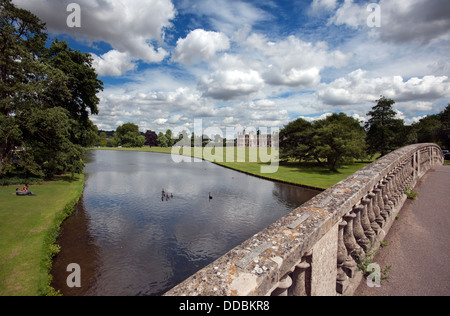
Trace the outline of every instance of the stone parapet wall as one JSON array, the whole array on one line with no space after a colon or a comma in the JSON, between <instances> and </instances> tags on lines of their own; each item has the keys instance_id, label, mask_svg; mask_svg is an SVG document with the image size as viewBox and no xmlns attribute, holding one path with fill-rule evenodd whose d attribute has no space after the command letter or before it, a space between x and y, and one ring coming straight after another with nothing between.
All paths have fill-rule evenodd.
<instances>
[{"instance_id":1,"label":"stone parapet wall","mask_svg":"<svg viewBox=\"0 0 450 316\"><path fill-rule=\"evenodd\" d=\"M406 199L405 190L415 187L416 182L430 169L444 161L442 150L435 144L418 144L408 146L395 151L381 158L315 197L252 237L165 294L167 296L247 296L286 295L309 296L334 295L352 295L363 277L357 268L357 260L378 246L386 235Z\"/></svg>"}]
</instances>

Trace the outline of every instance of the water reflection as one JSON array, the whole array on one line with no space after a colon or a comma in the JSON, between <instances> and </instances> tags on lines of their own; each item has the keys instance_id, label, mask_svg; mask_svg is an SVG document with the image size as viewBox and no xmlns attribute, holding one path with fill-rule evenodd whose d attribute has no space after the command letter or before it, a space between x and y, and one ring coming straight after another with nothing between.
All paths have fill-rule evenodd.
<instances>
[{"instance_id":1,"label":"water reflection","mask_svg":"<svg viewBox=\"0 0 450 316\"><path fill-rule=\"evenodd\" d=\"M226 169L204 161L174 164L170 155L138 152L93 151L86 167L86 184L83 199L73 217L65 223L61 238L62 252L55 260L53 285L65 295L160 295L312 197L319 192L289 185L271 182ZM82 270L82 288L77 290L68 289L65 283L68 273L65 269L69 263L79 263ZM167 201L161 199L161 189L174 196ZM209 199L210 192L214 199Z\"/></svg>"}]
</instances>

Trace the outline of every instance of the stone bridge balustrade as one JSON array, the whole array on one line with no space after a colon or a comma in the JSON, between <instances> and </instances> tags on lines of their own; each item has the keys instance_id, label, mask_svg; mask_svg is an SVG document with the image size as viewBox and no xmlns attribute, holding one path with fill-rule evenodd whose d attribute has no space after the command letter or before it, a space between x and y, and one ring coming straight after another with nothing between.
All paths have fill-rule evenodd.
<instances>
[{"instance_id":1,"label":"stone bridge balustrade","mask_svg":"<svg viewBox=\"0 0 450 316\"><path fill-rule=\"evenodd\" d=\"M365 256L367 252L376 250L385 237L406 199L405 191L410 187L414 187L417 181L430 169L444 161L442 150L435 144L416 144L399 149L381 158L315 197L232 250L165 294L169 296L209 296L286 295L307 296L330 295L352 295L362 279L362 274L357 267L357 261Z\"/></svg>"}]
</instances>

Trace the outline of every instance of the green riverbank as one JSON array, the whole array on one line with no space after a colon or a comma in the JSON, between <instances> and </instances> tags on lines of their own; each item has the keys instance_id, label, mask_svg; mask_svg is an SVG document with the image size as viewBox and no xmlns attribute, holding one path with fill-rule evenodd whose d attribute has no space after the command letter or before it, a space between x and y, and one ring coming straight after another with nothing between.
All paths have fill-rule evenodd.
<instances>
[{"instance_id":1,"label":"green riverbank","mask_svg":"<svg viewBox=\"0 0 450 316\"><path fill-rule=\"evenodd\" d=\"M228 162L225 158L226 147L224 150L222 162L215 162L199 153L190 152L186 154L199 158L211 161L219 165L267 179L289 183L297 185L320 189L326 189L343 180L373 161L357 162L340 166L337 172L332 172L325 166L320 166L314 163L304 163L300 164L296 162L280 163L276 173L261 173L261 167L270 164L259 162L250 162L251 155L259 157L255 152L256 148L246 148L245 155L238 153L238 149L234 147L234 158L233 162ZM172 154L172 148L147 147L137 148L106 148L102 147L93 149L104 150L136 151Z\"/></svg>"},{"instance_id":2,"label":"green riverbank","mask_svg":"<svg viewBox=\"0 0 450 316\"><path fill-rule=\"evenodd\" d=\"M32 197L27 196L21 197L15 195L15 190L18 185L0 187L0 259L0 296L26 296L53 295L57 294L50 285L51 280L50 271L52 263L52 258L60 249L55 244L60 227L65 218L71 214L83 191L84 185L84 175L76 175L74 179L63 177L37 185L30 186L30 190L37 195Z\"/></svg>"}]
</instances>

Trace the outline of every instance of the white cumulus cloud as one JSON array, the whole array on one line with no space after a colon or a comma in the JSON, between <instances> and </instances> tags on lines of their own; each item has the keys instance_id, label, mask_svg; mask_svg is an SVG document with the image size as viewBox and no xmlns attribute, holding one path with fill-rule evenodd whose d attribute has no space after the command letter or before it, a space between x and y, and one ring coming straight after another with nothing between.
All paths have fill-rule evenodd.
<instances>
[{"instance_id":1,"label":"white cumulus cloud","mask_svg":"<svg viewBox=\"0 0 450 316\"><path fill-rule=\"evenodd\" d=\"M392 99L398 102L404 102L419 101L423 109L425 104L430 108L430 103L424 103L424 101L450 97L450 82L448 76L425 76L421 78L415 77L405 80L402 76L368 77L365 71L359 69L352 72L345 78L339 78L329 84L322 84L317 93L319 99L326 104L339 106L340 105L349 105L374 101L382 95Z\"/></svg>"},{"instance_id":2,"label":"white cumulus cloud","mask_svg":"<svg viewBox=\"0 0 450 316\"><path fill-rule=\"evenodd\" d=\"M276 86L287 86L301 88L310 88L320 83L321 79L320 72L327 67L342 67L347 63L352 54L345 54L338 50L330 51L327 45L322 42L312 43L304 41L295 36L290 36L285 39L274 42L267 39L266 36L259 34L253 34L248 37L247 42L248 47L252 48L260 52L264 57L266 66L262 76L268 84Z\"/></svg>"},{"instance_id":3,"label":"white cumulus cloud","mask_svg":"<svg viewBox=\"0 0 450 316\"><path fill-rule=\"evenodd\" d=\"M81 40L88 42L105 42L109 44L116 50L122 53L128 53L130 57L138 59L148 63L161 62L169 53L161 47L155 47L158 41L162 40L164 36L164 29L170 27L176 15L176 10L171 0L76 0L81 9L81 28L68 28L66 21L69 14L67 7L73 0L42 0L38 1L20 0L14 0L15 5L31 11L46 22L48 30L55 34L69 34Z\"/></svg>"},{"instance_id":4,"label":"white cumulus cloud","mask_svg":"<svg viewBox=\"0 0 450 316\"><path fill-rule=\"evenodd\" d=\"M263 87L264 82L259 73L253 70L239 70L234 69L230 70L219 70L208 76L202 78L199 84L199 89L204 92L205 96L221 100L231 100L239 97L248 96L259 91Z\"/></svg>"},{"instance_id":5,"label":"white cumulus cloud","mask_svg":"<svg viewBox=\"0 0 450 316\"><path fill-rule=\"evenodd\" d=\"M186 38L178 40L176 49L173 57L174 61L187 64L190 64L196 61L205 61L215 57L217 52L226 50L230 48L230 41L225 34L217 32L206 31L202 29L196 29L188 34Z\"/></svg>"},{"instance_id":6,"label":"white cumulus cloud","mask_svg":"<svg viewBox=\"0 0 450 316\"><path fill-rule=\"evenodd\" d=\"M120 76L131 70L136 70L137 66L133 61L133 60L128 53L122 53L116 50L112 50L100 56L95 55L97 54L90 53L93 58L93 65L97 72L101 76Z\"/></svg>"}]
</instances>

